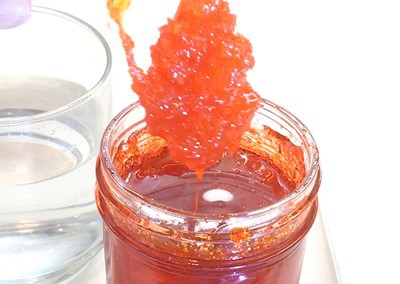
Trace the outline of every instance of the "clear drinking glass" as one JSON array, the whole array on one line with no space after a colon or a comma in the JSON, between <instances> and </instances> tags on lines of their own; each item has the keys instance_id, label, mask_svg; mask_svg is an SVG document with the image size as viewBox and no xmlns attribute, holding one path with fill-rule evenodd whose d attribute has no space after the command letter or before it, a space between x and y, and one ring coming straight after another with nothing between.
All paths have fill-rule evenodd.
<instances>
[{"instance_id":1,"label":"clear drinking glass","mask_svg":"<svg viewBox=\"0 0 400 284\"><path fill-rule=\"evenodd\" d=\"M166 145L161 139L146 133L145 110L137 102L124 110L108 125L104 135L96 168L97 176L96 196L98 207L104 219L104 242L107 279L108 283L218 284L223 283L270 284L294 284L299 282L307 233L313 224L318 208L317 195L321 180L318 149L308 129L288 111L270 102L265 100L253 119L250 130L242 136L241 148L256 155L239 152L228 159L228 163L222 161L204 172L200 183L195 173L168 161L162 149ZM296 185L293 191L277 191L268 185L268 181L282 173ZM278 172L264 170L265 160L277 165ZM192 206L197 201L198 206Z\"/></svg>"},{"instance_id":2,"label":"clear drinking glass","mask_svg":"<svg viewBox=\"0 0 400 284\"><path fill-rule=\"evenodd\" d=\"M0 283L56 283L71 275L89 261L102 247L102 222L95 205L93 188L95 183L94 168L102 133L111 116L110 85L111 52L103 36L91 26L79 19L61 12L41 7L32 7L32 16L26 23L14 29L0 30Z\"/></svg>"}]
</instances>

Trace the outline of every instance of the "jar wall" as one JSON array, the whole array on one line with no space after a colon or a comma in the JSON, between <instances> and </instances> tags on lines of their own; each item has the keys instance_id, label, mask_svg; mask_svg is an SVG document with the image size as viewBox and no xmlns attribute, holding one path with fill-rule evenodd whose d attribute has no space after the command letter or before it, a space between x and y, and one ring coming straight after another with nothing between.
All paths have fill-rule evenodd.
<instances>
[{"instance_id":1,"label":"jar wall","mask_svg":"<svg viewBox=\"0 0 400 284\"><path fill-rule=\"evenodd\" d=\"M306 242L305 238L280 253L278 262L270 261L263 266L259 267L254 267L250 264L237 266L233 264L229 267L222 268L218 267L202 267L188 261L186 265L175 265L172 258L169 262L161 262L153 257L151 251L146 253L149 249L148 247L135 247L131 244L122 236L115 233L109 226L105 226L104 231L105 248L106 256L107 279L108 283L129 283L152 284L200 284L241 283L254 284L258 283L262 284L269 283L295 284L299 282L304 253Z\"/></svg>"}]
</instances>

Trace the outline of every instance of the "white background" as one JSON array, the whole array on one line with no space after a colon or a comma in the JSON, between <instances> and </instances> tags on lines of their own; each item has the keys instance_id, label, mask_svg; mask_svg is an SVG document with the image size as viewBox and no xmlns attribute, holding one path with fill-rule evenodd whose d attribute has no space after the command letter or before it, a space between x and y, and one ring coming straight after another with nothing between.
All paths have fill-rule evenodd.
<instances>
[{"instance_id":1,"label":"white background","mask_svg":"<svg viewBox=\"0 0 400 284\"><path fill-rule=\"evenodd\" d=\"M327 230L329 243L334 253L337 271L344 284L373 283L400 283L399 263L400 247L399 242L400 192L400 154L398 137L400 117L398 97L400 93L400 2L396 0L278 0L232 0L232 10L238 15L239 31L249 37L253 43L257 66L249 76L254 88L263 96L285 107L301 119L310 129L319 145L323 174L323 182L320 190L322 219ZM84 19L103 32L113 48L114 56L114 95L116 99L115 112L136 99L129 89L129 83L119 42L114 28L109 29L104 0L33 0L33 4L42 4L69 12ZM136 52L146 65L146 47L157 38L157 26L164 23L166 16L172 16L177 0L132 0L133 15L129 21L129 30L140 48ZM318 271L321 267L316 263L314 270Z\"/></svg>"}]
</instances>

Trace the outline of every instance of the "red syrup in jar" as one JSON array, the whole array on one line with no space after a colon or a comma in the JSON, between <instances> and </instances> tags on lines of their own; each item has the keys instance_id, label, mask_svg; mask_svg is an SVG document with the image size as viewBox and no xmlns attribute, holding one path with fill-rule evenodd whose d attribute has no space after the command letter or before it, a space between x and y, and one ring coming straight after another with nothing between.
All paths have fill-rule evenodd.
<instances>
[{"instance_id":1,"label":"red syrup in jar","mask_svg":"<svg viewBox=\"0 0 400 284\"><path fill-rule=\"evenodd\" d=\"M294 185L287 181L280 171L265 160L246 150L240 149L233 154L227 154L219 161L205 171L201 181L197 179L196 174L185 165L175 162L170 155L169 149L166 147L158 150L157 154L147 153L149 157L143 156L140 152L136 158L141 160L139 164L128 165L121 177L125 179L126 185L142 196L153 200L162 205L185 211L194 211L201 214L226 214L253 211L273 204L292 193L294 189ZM126 144L122 144L119 148L125 148ZM113 163L119 163L116 159ZM263 187L262 191L257 189Z\"/></svg>"}]
</instances>

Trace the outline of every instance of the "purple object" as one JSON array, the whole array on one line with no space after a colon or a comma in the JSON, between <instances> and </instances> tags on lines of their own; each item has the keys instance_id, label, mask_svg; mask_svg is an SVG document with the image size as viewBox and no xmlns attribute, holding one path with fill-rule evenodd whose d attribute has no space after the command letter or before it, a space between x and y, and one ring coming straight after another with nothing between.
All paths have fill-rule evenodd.
<instances>
[{"instance_id":1,"label":"purple object","mask_svg":"<svg viewBox=\"0 0 400 284\"><path fill-rule=\"evenodd\" d=\"M26 22L30 18L31 10L31 0L0 0L0 29L7 29L16 27Z\"/></svg>"}]
</instances>

